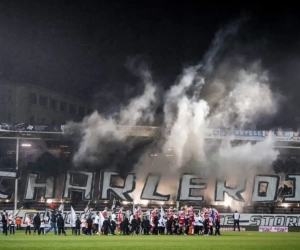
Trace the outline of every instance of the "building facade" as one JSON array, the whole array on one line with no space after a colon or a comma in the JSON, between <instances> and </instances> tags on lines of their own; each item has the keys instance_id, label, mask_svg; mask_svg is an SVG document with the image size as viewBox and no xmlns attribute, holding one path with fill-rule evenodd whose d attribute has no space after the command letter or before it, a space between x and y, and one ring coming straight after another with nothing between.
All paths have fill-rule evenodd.
<instances>
[{"instance_id":1,"label":"building facade","mask_svg":"<svg viewBox=\"0 0 300 250\"><path fill-rule=\"evenodd\" d=\"M36 124L51 125L55 126L64 124L68 121L79 121L93 110L89 108L87 103L79 99L64 95L60 93L37 86L29 84L18 84L5 81L0 81L0 123L19 123Z\"/></svg>"}]
</instances>

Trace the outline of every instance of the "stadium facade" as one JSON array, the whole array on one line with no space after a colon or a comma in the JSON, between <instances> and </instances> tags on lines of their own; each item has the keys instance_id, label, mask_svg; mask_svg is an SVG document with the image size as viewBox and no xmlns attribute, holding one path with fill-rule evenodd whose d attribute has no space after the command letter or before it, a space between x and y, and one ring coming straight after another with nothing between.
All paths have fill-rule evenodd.
<instances>
[{"instance_id":1,"label":"stadium facade","mask_svg":"<svg viewBox=\"0 0 300 250\"><path fill-rule=\"evenodd\" d=\"M199 206L210 204L219 205L221 209L227 209L231 206L235 207L241 202L244 208L254 209L258 212L270 210L277 212L286 212L291 203L296 212L300 202L300 190L297 183L300 183L299 167L298 161L300 136L299 132L285 131L264 131L221 129L207 129L205 136L206 141L216 141L229 140L234 143L255 142L265 140L271 135L276 141L275 147L279 149L281 153L278 161L289 162L289 165L281 164L282 169L278 169L278 165L274 165L278 170L263 176L257 176L244 186L228 186L228 183L215 180L203 181L200 176L190 173L181 175L177 181L177 188L173 194L164 192L158 189L165 178L154 173L148 173L141 179L133 173L128 173L108 170L98 165L97 170L86 166L82 168L74 168L72 164L74 149L73 141L63 135L61 131L62 125L51 131L54 127L46 126L43 133L39 128L34 130L35 125L23 123L22 127L6 123L0 130L1 175L0 180L1 202L8 210L23 205L29 208L47 206L51 203L58 204L63 203L77 205L78 209L89 201L102 205L110 203L114 197L127 204L137 201L146 206L153 204L174 204L180 202L186 202ZM138 137L153 141L157 136L161 136L162 130L157 127L129 126L117 126L116 129L130 137ZM169 157L173 155L160 155L155 152L148 157ZM249 193L251 198L245 204L244 193ZM225 194L230 197L231 203L226 202ZM214 185L213 189L207 189L209 185ZM213 191L213 195L206 195Z\"/></svg>"}]
</instances>

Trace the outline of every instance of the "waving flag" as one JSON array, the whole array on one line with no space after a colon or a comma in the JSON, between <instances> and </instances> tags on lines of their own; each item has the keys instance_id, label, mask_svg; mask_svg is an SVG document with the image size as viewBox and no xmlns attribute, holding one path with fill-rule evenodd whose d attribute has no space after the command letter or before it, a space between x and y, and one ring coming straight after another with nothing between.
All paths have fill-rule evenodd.
<instances>
[{"instance_id":1,"label":"waving flag","mask_svg":"<svg viewBox=\"0 0 300 250\"><path fill-rule=\"evenodd\" d=\"M49 213L47 208L45 209L44 220L47 221L49 220L49 214L47 213Z\"/></svg>"},{"instance_id":2,"label":"waving flag","mask_svg":"<svg viewBox=\"0 0 300 250\"><path fill-rule=\"evenodd\" d=\"M14 219L16 217L23 208L23 205L19 210L15 211L15 213L13 215Z\"/></svg>"},{"instance_id":3,"label":"waving flag","mask_svg":"<svg viewBox=\"0 0 300 250\"><path fill-rule=\"evenodd\" d=\"M75 224L77 217L75 212L72 206L71 207L71 220L70 218L71 225Z\"/></svg>"},{"instance_id":4,"label":"waving flag","mask_svg":"<svg viewBox=\"0 0 300 250\"><path fill-rule=\"evenodd\" d=\"M84 214L87 215L90 213L89 208L90 200L84 210Z\"/></svg>"},{"instance_id":5,"label":"waving flag","mask_svg":"<svg viewBox=\"0 0 300 250\"><path fill-rule=\"evenodd\" d=\"M134 215L136 210L135 207L134 201L133 203L132 214Z\"/></svg>"},{"instance_id":6,"label":"waving flag","mask_svg":"<svg viewBox=\"0 0 300 250\"><path fill-rule=\"evenodd\" d=\"M103 223L105 219L103 216L103 215L100 211L99 216L99 232L100 232L103 225Z\"/></svg>"},{"instance_id":7,"label":"waving flag","mask_svg":"<svg viewBox=\"0 0 300 250\"><path fill-rule=\"evenodd\" d=\"M58 209L58 211L62 213L63 215L64 208L64 204L61 204Z\"/></svg>"},{"instance_id":8,"label":"waving flag","mask_svg":"<svg viewBox=\"0 0 300 250\"><path fill-rule=\"evenodd\" d=\"M161 213L161 218L164 217L165 213L163 208L162 207L161 205L161 210L160 215Z\"/></svg>"},{"instance_id":9,"label":"waving flag","mask_svg":"<svg viewBox=\"0 0 300 250\"><path fill-rule=\"evenodd\" d=\"M112 211L116 206L116 199L114 197L113 202L111 209Z\"/></svg>"}]
</instances>

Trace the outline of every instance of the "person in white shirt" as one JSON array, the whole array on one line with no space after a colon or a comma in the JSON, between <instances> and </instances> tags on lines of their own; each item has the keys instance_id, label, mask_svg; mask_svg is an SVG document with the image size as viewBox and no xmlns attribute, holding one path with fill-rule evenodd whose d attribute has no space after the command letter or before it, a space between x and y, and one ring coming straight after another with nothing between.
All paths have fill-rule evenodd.
<instances>
[{"instance_id":1,"label":"person in white shirt","mask_svg":"<svg viewBox=\"0 0 300 250\"><path fill-rule=\"evenodd\" d=\"M133 218L134 218L134 214L131 214L129 220L130 224Z\"/></svg>"},{"instance_id":2,"label":"person in white shirt","mask_svg":"<svg viewBox=\"0 0 300 250\"><path fill-rule=\"evenodd\" d=\"M28 231L30 236L31 234L31 220L30 215L27 215L25 221L26 227L25 232L26 236Z\"/></svg>"},{"instance_id":3,"label":"person in white shirt","mask_svg":"<svg viewBox=\"0 0 300 250\"><path fill-rule=\"evenodd\" d=\"M14 236L15 232L15 218L12 213L11 215L10 213L9 218L9 224L10 234L13 234Z\"/></svg>"},{"instance_id":4,"label":"person in white shirt","mask_svg":"<svg viewBox=\"0 0 300 250\"><path fill-rule=\"evenodd\" d=\"M234 232L236 228L237 225L239 232L240 230L240 224L239 226L240 215L236 210L234 214L233 213L234 225Z\"/></svg>"},{"instance_id":5,"label":"person in white shirt","mask_svg":"<svg viewBox=\"0 0 300 250\"><path fill-rule=\"evenodd\" d=\"M116 215L113 211L111 214L111 220L115 221L116 222L117 215L116 217Z\"/></svg>"},{"instance_id":6,"label":"person in white shirt","mask_svg":"<svg viewBox=\"0 0 300 250\"><path fill-rule=\"evenodd\" d=\"M42 232L42 234L45 234L45 229L44 231L45 227L45 222L44 217L41 217L41 223L40 227L39 231L40 229L39 236Z\"/></svg>"},{"instance_id":7,"label":"person in white shirt","mask_svg":"<svg viewBox=\"0 0 300 250\"><path fill-rule=\"evenodd\" d=\"M159 220L158 228L159 230L159 234L163 235L165 230L166 222L167 220L165 218L161 217Z\"/></svg>"},{"instance_id":8,"label":"person in white shirt","mask_svg":"<svg viewBox=\"0 0 300 250\"><path fill-rule=\"evenodd\" d=\"M94 235L95 233L99 234L99 225L100 219L99 212L97 212L95 217L94 220Z\"/></svg>"},{"instance_id":9,"label":"person in white shirt","mask_svg":"<svg viewBox=\"0 0 300 250\"><path fill-rule=\"evenodd\" d=\"M203 228L203 217L200 216L196 213L195 219L193 225L194 223L194 227L195 231L194 231L196 235L201 234L202 234Z\"/></svg>"},{"instance_id":10,"label":"person in white shirt","mask_svg":"<svg viewBox=\"0 0 300 250\"><path fill-rule=\"evenodd\" d=\"M83 218L81 220L81 225L82 235L86 235L86 229L87 225L86 224L86 219L84 215Z\"/></svg>"}]
</instances>

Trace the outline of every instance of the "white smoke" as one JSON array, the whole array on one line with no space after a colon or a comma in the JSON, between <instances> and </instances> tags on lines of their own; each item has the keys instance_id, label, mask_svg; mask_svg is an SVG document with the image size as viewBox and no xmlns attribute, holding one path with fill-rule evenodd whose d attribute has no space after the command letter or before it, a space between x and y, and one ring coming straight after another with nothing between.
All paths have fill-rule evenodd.
<instances>
[{"instance_id":1,"label":"white smoke","mask_svg":"<svg viewBox=\"0 0 300 250\"><path fill-rule=\"evenodd\" d=\"M250 126L258 121L258 119L262 119L276 113L277 107L277 101L271 90L269 85L267 72L262 71L260 66L258 63L254 63L249 69L241 69L234 71L230 71L231 79L226 82L217 79L219 87L223 85L223 89L227 86L231 86L231 90L218 102L218 107L213 113L210 119L211 125L216 124L220 127L224 127L237 126L242 129L245 126Z\"/></svg>"},{"instance_id":2,"label":"white smoke","mask_svg":"<svg viewBox=\"0 0 300 250\"><path fill-rule=\"evenodd\" d=\"M231 24L223 30L218 32L209 50L200 64L184 69L178 80L167 92L164 97L164 125L167 129L168 133L159 138L156 150L160 157L154 158L149 156L154 148L149 148L146 153L140 156L138 163L134 166L138 176L144 178L148 172L157 172L165 175L168 180L172 179L177 180L173 184L177 184L178 177L184 170L191 170L212 178L225 179L234 175L237 180L242 176L249 176L259 172L263 169L269 169L272 163L276 158L278 153L274 148L274 142L272 138L255 144L250 143L233 145L231 140L223 142L219 145L219 140L209 144L205 138L207 129L211 127L242 128L249 126L255 127L258 121L275 113L277 108L277 101L269 85L268 73L264 71L259 63L247 63L242 66L233 66L225 59L218 63L224 51L230 44L230 38L234 37L238 31L240 22L236 22ZM150 72L142 69L141 77L146 86L142 95L130 100L128 105L123 107L120 112L109 117L104 117L96 112L79 124L68 123L64 131L68 133L80 132L82 138L77 152L74 158L75 162L87 161L92 162L99 162L99 157L104 157L102 153L108 150L113 151L114 147L107 149L106 144L110 142L120 143L127 139L127 135L117 130L117 125L135 125L147 122L149 126L154 119L155 115L154 103L158 101L156 97L156 88L153 84ZM174 186L166 182L166 189L174 190ZM206 84L214 87L204 90ZM172 154L168 161L165 156Z\"/></svg>"},{"instance_id":3,"label":"white smoke","mask_svg":"<svg viewBox=\"0 0 300 250\"><path fill-rule=\"evenodd\" d=\"M127 136L123 131L118 130L118 125L129 125L134 126L140 123L149 122L149 123L153 122L155 109L151 106L156 102L156 89L152 82L150 73L145 69L141 74L145 87L143 94L130 100L128 105L122 108L119 114L114 114L108 117L105 117L96 111L94 113L87 117L80 123L68 122L64 128L64 134L70 134L79 133L81 138L78 150L74 156L74 163L77 165L83 162L96 163L101 161L105 154L114 151L116 147L107 147L106 143L113 142L119 143L126 140Z\"/></svg>"},{"instance_id":4,"label":"white smoke","mask_svg":"<svg viewBox=\"0 0 300 250\"><path fill-rule=\"evenodd\" d=\"M214 174L216 178L221 179L225 179L230 177L234 173L235 176L245 176L245 173L247 173L247 177L251 177L256 174L258 169L262 168L270 170L270 163L276 159L278 152L273 149L274 145L273 137L269 137L269 138L263 141L253 144L250 142L243 144L235 146L231 145L230 141L224 141L219 148L219 149L212 157L211 161L214 166L218 168L219 171ZM224 169L225 171L221 170Z\"/></svg>"}]
</instances>

